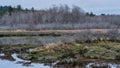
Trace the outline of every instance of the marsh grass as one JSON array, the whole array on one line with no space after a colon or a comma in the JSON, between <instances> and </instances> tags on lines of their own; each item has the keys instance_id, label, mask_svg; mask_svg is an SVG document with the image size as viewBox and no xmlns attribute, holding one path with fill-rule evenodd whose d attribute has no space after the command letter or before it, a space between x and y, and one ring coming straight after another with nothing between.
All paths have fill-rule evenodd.
<instances>
[{"instance_id":1,"label":"marsh grass","mask_svg":"<svg viewBox=\"0 0 120 68\"><path fill-rule=\"evenodd\" d=\"M39 47L32 49L33 50L25 54L29 54L27 55L32 58L28 59L31 60L31 59L35 61L43 61L43 60L45 61L50 60L48 61L52 60L51 61L55 60L53 61L61 60L67 58L73 58L75 59L77 55L81 55L80 56L76 58L85 57L83 58L99 59L114 60L120 60L119 57L120 59L120 43L107 41L100 41L102 42L94 43L62 43L64 42L59 43L55 43L50 45L50 44L42 46L43 47ZM20 55L22 59L25 56L21 55Z\"/></svg>"}]
</instances>

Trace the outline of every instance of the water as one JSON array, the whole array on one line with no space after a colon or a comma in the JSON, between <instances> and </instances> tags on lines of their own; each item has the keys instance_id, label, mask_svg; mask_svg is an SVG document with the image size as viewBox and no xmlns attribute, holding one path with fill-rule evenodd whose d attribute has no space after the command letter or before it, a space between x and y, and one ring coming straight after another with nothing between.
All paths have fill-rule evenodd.
<instances>
[{"instance_id":1,"label":"water","mask_svg":"<svg viewBox=\"0 0 120 68\"><path fill-rule=\"evenodd\" d=\"M10 56L14 57L12 58L16 60L14 61L7 60L3 59L0 59L0 68L50 68L50 66L45 66L44 64L32 63L29 65L30 64L26 64L26 67L22 62L26 63L30 63L30 61L23 60L17 57L17 54L13 54ZM1 53L0 56L1 58L1 54L3 56ZM20 64L20 62L21 62L21 63Z\"/></svg>"},{"instance_id":2,"label":"water","mask_svg":"<svg viewBox=\"0 0 120 68\"><path fill-rule=\"evenodd\" d=\"M30 61L24 60L17 57L17 54L14 53L13 55L12 53L11 57L15 60L13 61L6 59L2 59L0 58L0 68L66 68L68 67L65 67L70 65L64 65L64 66L62 65L59 67L54 67L47 65L45 65L41 63L33 63ZM105 63L93 62L94 63L90 62L92 63L88 63L82 67L84 68L94 68L92 67L97 68L120 68L120 64L111 63L107 63L103 62ZM72 67L71 65L69 68L80 68L81 66L78 65L77 67L77 65ZM5 54L3 53L1 53L0 56L1 57L5 57Z\"/></svg>"},{"instance_id":3,"label":"water","mask_svg":"<svg viewBox=\"0 0 120 68\"><path fill-rule=\"evenodd\" d=\"M47 36L43 37L4 37L0 38L0 44L12 44L10 45L15 44L43 44L56 42L61 41L70 41L68 42L74 41L73 37L68 36L70 37L66 36L54 37L50 36Z\"/></svg>"}]
</instances>

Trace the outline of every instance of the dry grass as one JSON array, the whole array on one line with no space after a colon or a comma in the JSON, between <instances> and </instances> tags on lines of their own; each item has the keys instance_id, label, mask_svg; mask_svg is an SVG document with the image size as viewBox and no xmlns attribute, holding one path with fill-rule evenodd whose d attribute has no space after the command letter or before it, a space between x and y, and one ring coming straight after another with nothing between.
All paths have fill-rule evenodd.
<instances>
[{"instance_id":1,"label":"dry grass","mask_svg":"<svg viewBox=\"0 0 120 68\"><path fill-rule=\"evenodd\" d=\"M70 47L66 45L62 42L57 42L59 43L50 43L43 46L32 49L31 52L40 52L52 50L63 50L70 49Z\"/></svg>"},{"instance_id":2,"label":"dry grass","mask_svg":"<svg viewBox=\"0 0 120 68\"><path fill-rule=\"evenodd\" d=\"M115 29L85 29L71 30L27 30L20 29L16 30L0 30L0 33L5 32L44 32L42 33L46 32L44 33L49 32L62 32L71 33L82 32L89 31L94 32L98 32L105 33L109 31L113 30ZM119 31L120 33L120 29L116 29Z\"/></svg>"}]
</instances>

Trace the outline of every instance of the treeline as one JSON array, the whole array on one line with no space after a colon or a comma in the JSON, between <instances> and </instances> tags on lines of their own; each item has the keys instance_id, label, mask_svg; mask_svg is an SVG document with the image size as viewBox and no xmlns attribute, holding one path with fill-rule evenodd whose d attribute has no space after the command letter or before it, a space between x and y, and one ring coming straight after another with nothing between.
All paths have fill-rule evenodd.
<instances>
[{"instance_id":1,"label":"treeline","mask_svg":"<svg viewBox=\"0 0 120 68\"><path fill-rule=\"evenodd\" d=\"M24 9L20 6L22 5L17 5L16 7L8 6L0 6L0 16L4 15L5 13L9 13L9 15L12 15L10 14L14 12L25 11L34 11L34 10L33 6L31 9L26 8Z\"/></svg>"},{"instance_id":2,"label":"treeline","mask_svg":"<svg viewBox=\"0 0 120 68\"><path fill-rule=\"evenodd\" d=\"M89 14L87 11L87 13L83 11L80 7L76 6L74 6L71 8L66 5L56 6L53 7L45 10L34 10L34 8L29 9L25 8L27 9L20 8L22 7L19 5L17 7L13 7L9 6L0 7L0 15L1 13L0 20L0 28L3 29L88 29L92 28L96 29L101 28L120 28L120 15L107 15L103 14L99 15L95 15L95 14L91 12Z\"/></svg>"},{"instance_id":3,"label":"treeline","mask_svg":"<svg viewBox=\"0 0 120 68\"><path fill-rule=\"evenodd\" d=\"M0 14L1 16L8 12L9 14L10 16L12 12L18 11L22 11L23 9L22 10L21 5L17 5L17 7L7 6L0 6Z\"/></svg>"}]
</instances>

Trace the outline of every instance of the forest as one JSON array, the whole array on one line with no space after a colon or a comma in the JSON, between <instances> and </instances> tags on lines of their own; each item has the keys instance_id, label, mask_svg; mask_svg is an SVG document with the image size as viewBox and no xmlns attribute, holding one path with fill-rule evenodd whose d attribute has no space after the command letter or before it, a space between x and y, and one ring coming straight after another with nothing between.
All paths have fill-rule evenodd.
<instances>
[{"instance_id":1,"label":"forest","mask_svg":"<svg viewBox=\"0 0 120 68\"><path fill-rule=\"evenodd\" d=\"M21 5L16 6L18 7L6 6L0 6L0 29L34 29L32 30L37 29L48 29L52 30L56 29L63 30L63 29L67 30L82 29L116 29L120 28L120 15L113 15L105 14L97 15L92 12L86 12L79 7L77 6L73 6L72 8L66 5L56 6L54 6L48 9L35 10L33 7L30 9L26 8L22 8Z\"/></svg>"},{"instance_id":2,"label":"forest","mask_svg":"<svg viewBox=\"0 0 120 68\"><path fill-rule=\"evenodd\" d=\"M69 7L68 5L63 5L50 7L46 9L35 9L34 7L30 8L24 8L20 5L18 5L14 7L12 6L0 6L0 68L30 68L120 68L120 15L102 14L98 15L92 12L89 12L83 10L86 8L83 8L76 6Z\"/></svg>"}]
</instances>

